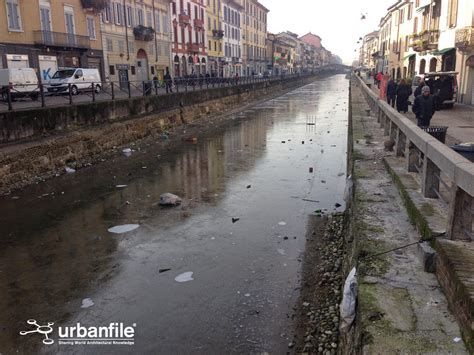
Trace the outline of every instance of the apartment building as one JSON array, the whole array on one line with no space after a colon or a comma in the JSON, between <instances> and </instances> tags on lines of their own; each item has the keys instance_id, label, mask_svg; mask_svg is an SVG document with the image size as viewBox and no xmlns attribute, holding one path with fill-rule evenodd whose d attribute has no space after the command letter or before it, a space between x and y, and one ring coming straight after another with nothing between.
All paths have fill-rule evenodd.
<instances>
[{"instance_id":1,"label":"apartment building","mask_svg":"<svg viewBox=\"0 0 474 355\"><path fill-rule=\"evenodd\" d=\"M242 34L243 40L243 53L242 57L243 65L243 71L245 75L253 75L263 73L266 69L266 47L267 25L267 15L270 11L256 0L239 0L239 2L243 8Z\"/></svg>"},{"instance_id":2,"label":"apartment building","mask_svg":"<svg viewBox=\"0 0 474 355\"><path fill-rule=\"evenodd\" d=\"M208 70L211 77L223 77L224 73L224 59L223 44L224 32L222 24L223 18L223 8L221 5L221 0L207 0L206 13L207 20L206 27L207 38Z\"/></svg>"},{"instance_id":3,"label":"apartment building","mask_svg":"<svg viewBox=\"0 0 474 355\"><path fill-rule=\"evenodd\" d=\"M126 87L129 81L135 86L144 81L149 80L155 77L163 79L166 68L170 66L170 27L169 2L165 0L107 0L101 15L101 30L103 45L106 79L112 81L119 82L121 87Z\"/></svg>"},{"instance_id":4,"label":"apartment building","mask_svg":"<svg viewBox=\"0 0 474 355\"><path fill-rule=\"evenodd\" d=\"M276 75L285 74L289 74L294 73L295 60L298 41L294 36L286 32L283 32L275 35L274 54L274 71Z\"/></svg>"},{"instance_id":5,"label":"apartment building","mask_svg":"<svg viewBox=\"0 0 474 355\"><path fill-rule=\"evenodd\" d=\"M223 14L223 22L224 36L223 40L224 50L224 77L232 77L237 75L241 76L243 75L242 64L242 32L241 28L243 7L235 0L222 0Z\"/></svg>"},{"instance_id":6,"label":"apartment building","mask_svg":"<svg viewBox=\"0 0 474 355\"><path fill-rule=\"evenodd\" d=\"M171 0L172 34L173 32L172 45L172 50L173 72L174 76L180 77L206 75L207 73L207 47L208 43L205 29L206 9L206 5L203 0Z\"/></svg>"},{"instance_id":7,"label":"apartment building","mask_svg":"<svg viewBox=\"0 0 474 355\"><path fill-rule=\"evenodd\" d=\"M369 69L375 69L376 64L375 60L378 50L378 40L379 34L377 30L368 34L363 37L361 50L360 65L361 65Z\"/></svg>"},{"instance_id":8,"label":"apartment building","mask_svg":"<svg viewBox=\"0 0 474 355\"><path fill-rule=\"evenodd\" d=\"M31 67L36 69L41 81L48 81L59 67L85 67L98 68L103 74L103 64L102 41L100 34L100 25L98 13L102 9L90 5L90 1L82 0L70 0L66 2L53 0L3 0L0 9L0 68Z\"/></svg>"}]
</instances>

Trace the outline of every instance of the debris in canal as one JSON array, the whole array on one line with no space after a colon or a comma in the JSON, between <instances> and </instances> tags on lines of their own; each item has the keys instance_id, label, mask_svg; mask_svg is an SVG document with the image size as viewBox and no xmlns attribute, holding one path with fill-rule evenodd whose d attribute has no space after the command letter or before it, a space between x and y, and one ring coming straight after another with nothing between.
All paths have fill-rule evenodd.
<instances>
[{"instance_id":1,"label":"debris in canal","mask_svg":"<svg viewBox=\"0 0 474 355\"><path fill-rule=\"evenodd\" d=\"M310 173L313 173L313 167L310 167L309 170Z\"/></svg>"},{"instance_id":2,"label":"debris in canal","mask_svg":"<svg viewBox=\"0 0 474 355\"><path fill-rule=\"evenodd\" d=\"M339 173L337 176L339 177L345 175L345 173Z\"/></svg>"},{"instance_id":3,"label":"debris in canal","mask_svg":"<svg viewBox=\"0 0 474 355\"><path fill-rule=\"evenodd\" d=\"M281 226L285 226L287 223L283 221L280 221L278 224Z\"/></svg>"},{"instance_id":4,"label":"debris in canal","mask_svg":"<svg viewBox=\"0 0 474 355\"><path fill-rule=\"evenodd\" d=\"M112 227L108 229L108 232L116 234L121 234L129 232L139 228L139 225L137 224L127 224L125 225L120 225Z\"/></svg>"},{"instance_id":5,"label":"debris in canal","mask_svg":"<svg viewBox=\"0 0 474 355\"><path fill-rule=\"evenodd\" d=\"M239 218L232 218L232 223L235 223L241 219Z\"/></svg>"},{"instance_id":6,"label":"debris in canal","mask_svg":"<svg viewBox=\"0 0 474 355\"><path fill-rule=\"evenodd\" d=\"M169 193L165 193L160 195L160 199L159 204L161 206L173 206L180 205L182 201L182 199L176 195Z\"/></svg>"},{"instance_id":7,"label":"debris in canal","mask_svg":"<svg viewBox=\"0 0 474 355\"><path fill-rule=\"evenodd\" d=\"M250 189L251 187L251 185L247 185L247 189Z\"/></svg>"},{"instance_id":8,"label":"debris in canal","mask_svg":"<svg viewBox=\"0 0 474 355\"><path fill-rule=\"evenodd\" d=\"M338 208L342 206L341 204L337 203L335 203L335 207Z\"/></svg>"},{"instance_id":9,"label":"debris in canal","mask_svg":"<svg viewBox=\"0 0 474 355\"><path fill-rule=\"evenodd\" d=\"M159 273L164 273L168 271L170 271L173 269L169 268L162 268L164 269L159 269Z\"/></svg>"},{"instance_id":10,"label":"debris in canal","mask_svg":"<svg viewBox=\"0 0 474 355\"><path fill-rule=\"evenodd\" d=\"M175 281L181 283L189 282L194 280L192 276L193 276L193 272L185 272L175 277Z\"/></svg>"},{"instance_id":11,"label":"debris in canal","mask_svg":"<svg viewBox=\"0 0 474 355\"><path fill-rule=\"evenodd\" d=\"M126 156L128 157L132 155L132 149L128 148L126 148L122 150L122 153Z\"/></svg>"},{"instance_id":12,"label":"debris in canal","mask_svg":"<svg viewBox=\"0 0 474 355\"><path fill-rule=\"evenodd\" d=\"M116 188L123 188L127 187L127 185L116 185Z\"/></svg>"},{"instance_id":13,"label":"debris in canal","mask_svg":"<svg viewBox=\"0 0 474 355\"><path fill-rule=\"evenodd\" d=\"M94 304L94 303L91 298L86 298L82 300L82 303L81 308L89 308L95 305Z\"/></svg>"},{"instance_id":14,"label":"debris in canal","mask_svg":"<svg viewBox=\"0 0 474 355\"><path fill-rule=\"evenodd\" d=\"M67 167L66 166L65 171L67 174L75 173L76 171L76 170L72 168Z\"/></svg>"},{"instance_id":15,"label":"debris in canal","mask_svg":"<svg viewBox=\"0 0 474 355\"><path fill-rule=\"evenodd\" d=\"M285 250L283 249L277 249L277 252L282 255L286 255Z\"/></svg>"},{"instance_id":16,"label":"debris in canal","mask_svg":"<svg viewBox=\"0 0 474 355\"><path fill-rule=\"evenodd\" d=\"M286 141L281 141L281 143L286 143Z\"/></svg>"}]
</instances>

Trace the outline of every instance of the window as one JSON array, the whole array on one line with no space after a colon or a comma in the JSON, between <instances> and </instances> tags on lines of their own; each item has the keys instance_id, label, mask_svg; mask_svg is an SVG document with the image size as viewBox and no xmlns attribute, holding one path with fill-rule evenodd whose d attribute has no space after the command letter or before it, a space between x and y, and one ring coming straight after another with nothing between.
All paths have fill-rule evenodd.
<instances>
[{"instance_id":1,"label":"window","mask_svg":"<svg viewBox=\"0 0 474 355\"><path fill-rule=\"evenodd\" d=\"M407 20L411 20L412 19L413 11L413 5L411 2L408 6L408 13L407 17L408 16Z\"/></svg>"},{"instance_id":2,"label":"window","mask_svg":"<svg viewBox=\"0 0 474 355\"><path fill-rule=\"evenodd\" d=\"M125 51L125 45L123 40L119 40L118 43L118 49L120 53L124 53Z\"/></svg>"},{"instance_id":3,"label":"window","mask_svg":"<svg viewBox=\"0 0 474 355\"><path fill-rule=\"evenodd\" d=\"M414 26L413 33L416 34L418 30L418 17L415 17L414 20Z\"/></svg>"},{"instance_id":4,"label":"window","mask_svg":"<svg viewBox=\"0 0 474 355\"><path fill-rule=\"evenodd\" d=\"M131 71L131 75L135 75L136 73L135 66L132 66L130 67Z\"/></svg>"},{"instance_id":5,"label":"window","mask_svg":"<svg viewBox=\"0 0 474 355\"><path fill-rule=\"evenodd\" d=\"M165 13L163 13L163 18L162 16L163 24L163 33L168 34L169 34L170 30L169 28L169 24L168 15Z\"/></svg>"},{"instance_id":6,"label":"window","mask_svg":"<svg viewBox=\"0 0 474 355\"><path fill-rule=\"evenodd\" d=\"M113 43L112 39L108 38L106 40L106 47L108 52L113 52Z\"/></svg>"},{"instance_id":7,"label":"window","mask_svg":"<svg viewBox=\"0 0 474 355\"><path fill-rule=\"evenodd\" d=\"M95 40L96 38L95 19L94 17L88 16L86 20L87 22L87 27L89 38Z\"/></svg>"},{"instance_id":8,"label":"window","mask_svg":"<svg viewBox=\"0 0 474 355\"><path fill-rule=\"evenodd\" d=\"M448 26L451 27L449 28L456 27L457 23L458 2L458 0L449 0L449 2L448 7L449 5L448 12Z\"/></svg>"},{"instance_id":9,"label":"window","mask_svg":"<svg viewBox=\"0 0 474 355\"><path fill-rule=\"evenodd\" d=\"M152 17L152 13L149 11L147 11L146 14L146 18L147 24L145 24L149 27L153 27Z\"/></svg>"},{"instance_id":10,"label":"window","mask_svg":"<svg viewBox=\"0 0 474 355\"><path fill-rule=\"evenodd\" d=\"M20 10L18 0L7 0L6 5L7 9L8 25L8 30L11 31L20 31L22 30L21 23Z\"/></svg>"},{"instance_id":11,"label":"window","mask_svg":"<svg viewBox=\"0 0 474 355\"><path fill-rule=\"evenodd\" d=\"M124 17L122 4L118 3L114 3L115 17L115 24L119 25L124 24Z\"/></svg>"},{"instance_id":12,"label":"window","mask_svg":"<svg viewBox=\"0 0 474 355\"><path fill-rule=\"evenodd\" d=\"M159 11L158 10L155 14L155 30L157 33L161 33L161 15Z\"/></svg>"},{"instance_id":13,"label":"window","mask_svg":"<svg viewBox=\"0 0 474 355\"><path fill-rule=\"evenodd\" d=\"M109 74L111 75L115 75L115 67L112 65L110 65L109 68Z\"/></svg>"},{"instance_id":14,"label":"window","mask_svg":"<svg viewBox=\"0 0 474 355\"><path fill-rule=\"evenodd\" d=\"M150 66L150 70L152 76L153 75L155 74L155 67L154 66Z\"/></svg>"},{"instance_id":15,"label":"window","mask_svg":"<svg viewBox=\"0 0 474 355\"><path fill-rule=\"evenodd\" d=\"M71 34L75 34L74 14L73 9L73 8L69 6L65 6L64 9L65 21L66 33ZM73 41L74 41L74 37L69 37L68 40Z\"/></svg>"},{"instance_id":16,"label":"window","mask_svg":"<svg viewBox=\"0 0 474 355\"><path fill-rule=\"evenodd\" d=\"M127 26L130 27L134 27L134 20L133 11L131 7L129 6L128 5L126 9L127 15Z\"/></svg>"},{"instance_id":17,"label":"window","mask_svg":"<svg viewBox=\"0 0 474 355\"><path fill-rule=\"evenodd\" d=\"M143 10L141 9L137 9L137 17L138 25L142 25L143 27L144 23L144 17Z\"/></svg>"}]
</instances>

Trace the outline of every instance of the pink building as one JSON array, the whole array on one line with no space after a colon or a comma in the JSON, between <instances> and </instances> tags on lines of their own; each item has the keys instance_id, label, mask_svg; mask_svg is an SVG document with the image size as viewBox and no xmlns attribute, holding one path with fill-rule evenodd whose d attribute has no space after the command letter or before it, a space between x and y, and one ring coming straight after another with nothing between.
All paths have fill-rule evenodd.
<instances>
[{"instance_id":1,"label":"pink building","mask_svg":"<svg viewBox=\"0 0 474 355\"><path fill-rule=\"evenodd\" d=\"M171 3L172 28L173 32L172 45L173 67L173 75L181 77L194 74L198 76L201 74L205 75L206 71L207 60L205 22L205 0L172 0Z\"/></svg>"},{"instance_id":2,"label":"pink building","mask_svg":"<svg viewBox=\"0 0 474 355\"><path fill-rule=\"evenodd\" d=\"M309 33L299 38L299 40L303 42L316 48L317 49L321 49L322 47L321 42L321 38L318 36L311 33Z\"/></svg>"}]
</instances>

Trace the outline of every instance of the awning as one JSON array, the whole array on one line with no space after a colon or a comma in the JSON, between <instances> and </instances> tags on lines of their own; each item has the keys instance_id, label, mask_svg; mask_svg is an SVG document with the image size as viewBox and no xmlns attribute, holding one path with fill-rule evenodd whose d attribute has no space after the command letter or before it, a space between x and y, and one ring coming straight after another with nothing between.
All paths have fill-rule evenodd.
<instances>
[{"instance_id":1,"label":"awning","mask_svg":"<svg viewBox=\"0 0 474 355\"><path fill-rule=\"evenodd\" d=\"M437 56L445 54L450 51L456 49L453 47L448 47L450 48L446 48L441 50L436 50L429 53L436 56Z\"/></svg>"},{"instance_id":2,"label":"awning","mask_svg":"<svg viewBox=\"0 0 474 355\"><path fill-rule=\"evenodd\" d=\"M416 55L414 52L413 54L409 54L404 57L403 60L409 59L411 57Z\"/></svg>"},{"instance_id":3,"label":"awning","mask_svg":"<svg viewBox=\"0 0 474 355\"><path fill-rule=\"evenodd\" d=\"M425 4L427 5L423 5L416 9L417 14L418 13L422 13L426 8L430 6L430 4Z\"/></svg>"}]
</instances>

